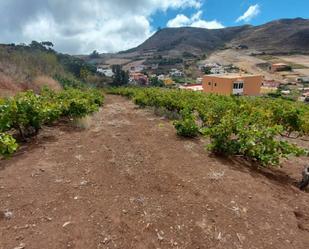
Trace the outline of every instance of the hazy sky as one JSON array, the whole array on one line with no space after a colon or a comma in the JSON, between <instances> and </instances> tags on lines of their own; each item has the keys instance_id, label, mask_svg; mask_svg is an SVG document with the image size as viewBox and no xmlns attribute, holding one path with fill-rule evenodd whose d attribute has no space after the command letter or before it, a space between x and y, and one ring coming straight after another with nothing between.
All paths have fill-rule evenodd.
<instances>
[{"instance_id":1,"label":"hazy sky","mask_svg":"<svg viewBox=\"0 0 309 249\"><path fill-rule=\"evenodd\" d=\"M175 27L188 26L210 28L219 28L247 24L258 25L275 19L300 17L309 18L309 0L0 0L1 29L0 38L0 43L28 43L33 40L42 41L52 41L58 51L76 54L83 53L89 53L95 49L101 52L113 52L128 49L138 45L156 31L158 27Z\"/></svg>"}]
</instances>

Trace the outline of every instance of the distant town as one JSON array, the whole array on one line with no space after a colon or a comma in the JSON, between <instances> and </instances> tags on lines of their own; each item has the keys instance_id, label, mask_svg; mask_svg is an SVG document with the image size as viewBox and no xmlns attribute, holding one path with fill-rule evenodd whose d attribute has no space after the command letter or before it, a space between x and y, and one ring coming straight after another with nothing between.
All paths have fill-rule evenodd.
<instances>
[{"instance_id":1,"label":"distant town","mask_svg":"<svg viewBox=\"0 0 309 249\"><path fill-rule=\"evenodd\" d=\"M232 64L221 64L207 60L195 60L175 59L159 57L160 63L148 63L153 60L147 60L145 64L143 60L123 65L120 67L128 73L128 84L134 86L158 86L195 91L203 91L207 93L212 93L226 95L235 95L258 96L262 95L279 96L305 102L309 102L309 76L300 72L295 65L291 63L279 62L275 63L269 62L261 63L257 64L261 73L251 73L244 69ZM114 77L114 72L111 65L97 64L97 71L98 73L110 78ZM191 73L188 74L186 69L193 66L197 71L193 74L198 76L193 78ZM238 45L237 50L248 49ZM253 56L260 56L265 59L265 55L254 54ZM167 63L162 67L162 61Z\"/></svg>"}]
</instances>

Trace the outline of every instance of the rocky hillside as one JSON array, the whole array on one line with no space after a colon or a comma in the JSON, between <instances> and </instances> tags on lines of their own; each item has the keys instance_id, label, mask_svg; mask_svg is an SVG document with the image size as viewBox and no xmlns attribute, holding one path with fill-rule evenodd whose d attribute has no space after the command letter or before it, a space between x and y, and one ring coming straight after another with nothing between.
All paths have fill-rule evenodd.
<instances>
[{"instance_id":1,"label":"rocky hillside","mask_svg":"<svg viewBox=\"0 0 309 249\"><path fill-rule=\"evenodd\" d=\"M245 45L252 49L268 53L309 53L309 19L304 19L298 18L296 19L284 19L275 21L259 26L252 26L248 25L237 27L214 30L188 27L180 28L167 28L159 31L139 46L126 52L136 52L140 53L155 52L159 52L171 54L180 54L184 52L189 52L195 54L208 53L231 46Z\"/></svg>"}]
</instances>

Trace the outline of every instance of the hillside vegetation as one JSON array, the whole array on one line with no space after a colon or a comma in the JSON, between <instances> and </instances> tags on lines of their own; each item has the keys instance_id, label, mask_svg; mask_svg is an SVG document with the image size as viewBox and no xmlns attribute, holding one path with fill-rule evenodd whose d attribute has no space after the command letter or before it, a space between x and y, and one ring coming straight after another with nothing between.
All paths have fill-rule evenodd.
<instances>
[{"instance_id":1,"label":"hillside vegetation","mask_svg":"<svg viewBox=\"0 0 309 249\"><path fill-rule=\"evenodd\" d=\"M13 44L7 45L0 45L0 96L14 95L17 92L31 89L37 91L46 85L52 89L59 90L64 85L83 85L83 82L91 83L97 85L105 81L101 76L96 75L96 68L93 66L78 58L68 55L58 53L52 49L52 43L46 42L41 43L33 41L30 45L17 45Z\"/></svg>"}]
</instances>

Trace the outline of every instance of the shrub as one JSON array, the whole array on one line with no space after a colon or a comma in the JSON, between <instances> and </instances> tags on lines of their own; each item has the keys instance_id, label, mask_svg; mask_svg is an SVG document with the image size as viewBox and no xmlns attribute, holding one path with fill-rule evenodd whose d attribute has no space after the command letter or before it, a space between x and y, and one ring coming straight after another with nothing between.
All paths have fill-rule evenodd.
<instances>
[{"instance_id":1,"label":"shrub","mask_svg":"<svg viewBox=\"0 0 309 249\"><path fill-rule=\"evenodd\" d=\"M192 138L198 136L199 132L199 128L196 123L196 120L194 115L191 110L185 109L181 111L181 120L177 121L174 122L174 126L176 129L177 133L179 136L188 137Z\"/></svg>"},{"instance_id":2,"label":"shrub","mask_svg":"<svg viewBox=\"0 0 309 249\"><path fill-rule=\"evenodd\" d=\"M6 157L12 154L17 150L18 146L15 139L10 135L3 133L0 132L0 155Z\"/></svg>"}]
</instances>

